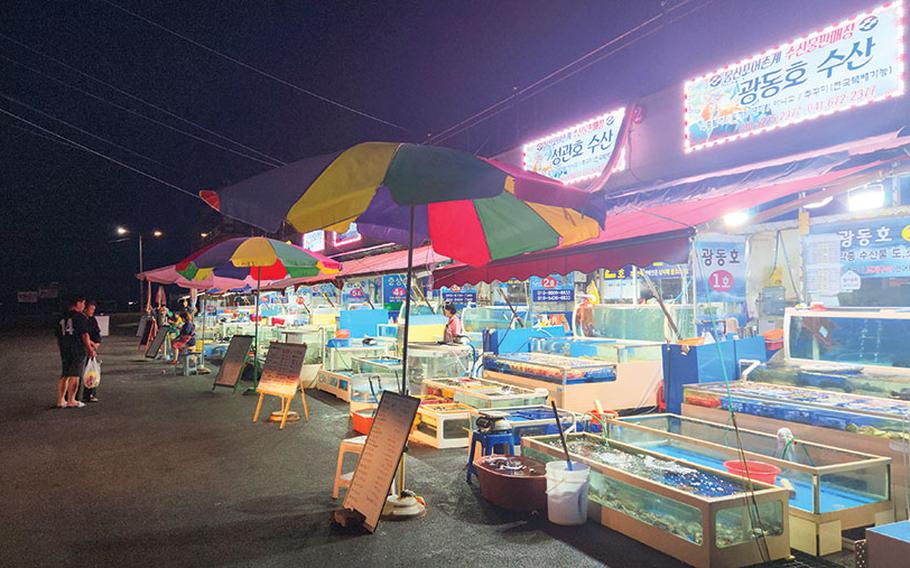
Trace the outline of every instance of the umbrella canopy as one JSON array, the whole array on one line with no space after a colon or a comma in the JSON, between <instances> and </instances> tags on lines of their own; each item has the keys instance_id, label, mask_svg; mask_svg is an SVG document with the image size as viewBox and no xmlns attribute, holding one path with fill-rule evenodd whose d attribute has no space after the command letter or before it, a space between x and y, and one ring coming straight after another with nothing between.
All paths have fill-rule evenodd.
<instances>
[{"instance_id":1,"label":"umbrella canopy","mask_svg":"<svg viewBox=\"0 0 910 568\"><path fill-rule=\"evenodd\" d=\"M251 280L256 283L269 282L281 279L307 277L338 272L341 267L340 263L319 254L288 243L263 237L246 237L228 239L219 243L203 248L175 265L176 271L182 276L192 281L204 281L210 278L228 278L236 280Z\"/></svg>"},{"instance_id":2,"label":"umbrella canopy","mask_svg":"<svg viewBox=\"0 0 910 568\"><path fill-rule=\"evenodd\" d=\"M136 275L138 279L147 281L151 283L168 284L190 289L220 289L224 290L231 289L252 288L257 283L252 278L238 279L211 275L207 278L198 280L189 280L177 272L176 265L169 265L140 273Z\"/></svg>"},{"instance_id":3,"label":"umbrella canopy","mask_svg":"<svg viewBox=\"0 0 910 568\"><path fill-rule=\"evenodd\" d=\"M569 187L540 175L452 149L412 144L372 142L359 144L343 152L310 158L273 170L221 190L200 192L205 202L226 215L274 232L285 220L301 232L324 228L342 232L354 221L362 234L408 244L410 207L415 206L414 237L418 243L429 239L437 253L474 265L525 253L578 243L597 236L604 218L603 197Z\"/></svg>"}]
</instances>

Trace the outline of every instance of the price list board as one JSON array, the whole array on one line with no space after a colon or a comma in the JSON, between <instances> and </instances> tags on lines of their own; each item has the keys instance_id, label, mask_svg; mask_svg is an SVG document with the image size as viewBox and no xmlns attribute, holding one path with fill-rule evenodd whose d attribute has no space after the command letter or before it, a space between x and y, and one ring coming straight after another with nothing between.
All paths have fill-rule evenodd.
<instances>
[{"instance_id":1,"label":"price list board","mask_svg":"<svg viewBox=\"0 0 910 568\"><path fill-rule=\"evenodd\" d=\"M213 388L219 386L235 388L240 379L252 346L253 336L249 335L234 335L231 340L221 366L214 382Z\"/></svg>"},{"instance_id":2,"label":"price list board","mask_svg":"<svg viewBox=\"0 0 910 568\"><path fill-rule=\"evenodd\" d=\"M364 516L363 525L372 532L376 529L414 420L417 412L420 401L414 397L400 395L390 391L384 391L349 490L344 500L344 508L356 511Z\"/></svg>"},{"instance_id":3,"label":"price list board","mask_svg":"<svg viewBox=\"0 0 910 568\"><path fill-rule=\"evenodd\" d=\"M271 342L257 390L258 393L282 397L294 397L300 384L300 375L305 359L307 348L306 344L295 344Z\"/></svg>"}]
</instances>

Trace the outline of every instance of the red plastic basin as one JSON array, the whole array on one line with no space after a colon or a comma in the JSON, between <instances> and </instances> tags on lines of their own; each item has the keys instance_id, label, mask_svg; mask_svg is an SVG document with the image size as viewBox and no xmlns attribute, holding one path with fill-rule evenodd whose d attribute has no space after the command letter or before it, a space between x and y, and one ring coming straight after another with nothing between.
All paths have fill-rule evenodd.
<instances>
[{"instance_id":1,"label":"red plastic basin","mask_svg":"<svg viewBox=\"0 0 910 568\"><path fill-rule=\"evenodd\" d=\"M777 476L781 473L781 469L774 465L759 461L754 461L748 460L744 462L739 460L729 460L722 463L728 472L757 481L771 484L775 484Z\"/></svg>"}]
</instances>

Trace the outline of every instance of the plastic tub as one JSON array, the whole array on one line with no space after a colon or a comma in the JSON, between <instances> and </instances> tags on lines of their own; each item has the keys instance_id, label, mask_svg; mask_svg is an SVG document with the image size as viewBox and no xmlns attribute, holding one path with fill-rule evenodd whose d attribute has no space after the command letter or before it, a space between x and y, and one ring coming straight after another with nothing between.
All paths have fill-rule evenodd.
<instances>
[{"instance_id":1,"label":"plastic tub","mask_svg":"<svg viewBox=\"0 0 910 568\"><path fill-rule=\"evenodd\" d=\"M727 471L735 475L748 478L752 480L767 483L772 485L775 484L777 476L781 473L781 469L774 465L759 461L748 460L744 462L740 460L727 460L723 464Z\"/></svg>"},{"instance_id":2,"label":"plastic tub","mask_svg":"<svg viewBox=\"0 0 910 568\"><path fill-rule=\"evenodd\" d=\"M587 520L588 491L589 485L588 479L590 470L587 465L577 462L572 462L572 470L569 470L567 462L563 460L546 463L546 487L548 517L549 521L555 524L568 526L584 524Z\"/></svg>"},{"instance_id":3,"label":"plastic tub","mask_svg":"<svg viewBox=\"0 0 910 568\"><path fill-rule=\"evenodd\" d=\"M543 463L528 457L492 455L483 457L476 464L477 474L480 485L481 495L490 502L505 509L519 512L544 511L547 506L545 467Z\"/></svg>"}]
</instances>

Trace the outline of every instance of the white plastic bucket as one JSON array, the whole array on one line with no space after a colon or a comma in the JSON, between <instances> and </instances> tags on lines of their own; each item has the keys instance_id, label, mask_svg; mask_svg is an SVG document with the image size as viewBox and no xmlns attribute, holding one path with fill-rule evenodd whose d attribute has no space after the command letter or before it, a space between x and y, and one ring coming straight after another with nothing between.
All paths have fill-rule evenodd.
<instances>
[{"instance_id":1,"label":"white plastic bucket","mask_svg":"<svg viewBox=\"0 0 910 568\"><path fill-rule=\"evenodd\" d=\"M572 468L570 472L566 461L560 460L546 463L546 470L548 509L548 518L551 523L562 525L581 525L587 521L587 500L589 484L588 480L590 471L587 465L577 462L572 462Z\"/></svg>"}]
</instances>

